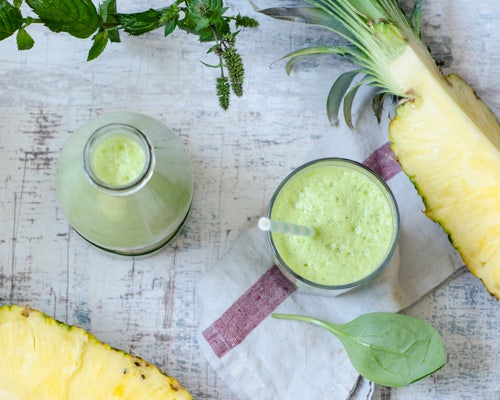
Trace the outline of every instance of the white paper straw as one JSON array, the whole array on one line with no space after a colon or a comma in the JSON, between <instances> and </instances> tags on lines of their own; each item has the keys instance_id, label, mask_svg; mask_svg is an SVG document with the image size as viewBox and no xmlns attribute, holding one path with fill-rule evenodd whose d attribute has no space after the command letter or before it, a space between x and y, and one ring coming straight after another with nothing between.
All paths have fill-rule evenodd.
<instances>
[{"instance_id":1,"label":"white paper straw","mask_svg":"<svg viewBox=\"0 0 500 400\"><path fill-rule=\"evenodd\" d=\"M273 220L265 217L261 217L258 222L258 226L261 230L266 231L278 232L288 234L310 237L314 236L314 229L310 227L287 222Z\"/></svg>"}]
</instances>

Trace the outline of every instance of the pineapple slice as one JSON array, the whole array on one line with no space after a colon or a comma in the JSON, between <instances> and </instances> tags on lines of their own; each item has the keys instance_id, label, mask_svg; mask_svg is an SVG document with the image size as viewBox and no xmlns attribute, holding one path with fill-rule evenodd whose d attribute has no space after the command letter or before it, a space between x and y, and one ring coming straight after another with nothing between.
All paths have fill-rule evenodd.
<instances>
[{"instance_id":1,"label":"pineapple slice","mask_svg":"<svg viewBox=\"0 0 500 400\"><path fill-rule=\"evenodd\" d=\"M498 260L500 252L500 174L489 172L500 171L500 154L493 143L500 137L500 129L493 115L477 97L471 87L456 75L448 75L446 79L446 86L433 85L434 90L425 91L425 96L404 103L397 107L395 116L389 127L391 146L405 172L410 178L421 195L426 206L426 216L441 224L472 273L482 280L490 292L498 297L500 293L500 272ZM449 99L451 95L456 101L456 105L448 101L445 106L439 102L444 98ZM480 121L487 129L475 125L474 121ZM445 91L449 93L439 95L438 91ZM441 122L445 114L447 123ZM465 112L477 114L471 117ZM488 132L489 137L482 132Z\"/></svg>"},{"instance_id":2,"label":"pineapple slice","mask_svg":"<svg viewBox=\"0 0 500 400\"><path fill-rule=\"evenodd\" d=\"M162 373L159 369L139 358L115 349L99 341L91 334L80 328L67 325L27 306L23 308L16 305L0 307L0 399L5 400L87 400L155 400L183 400L192 399L189 393L173 378Z\"/></svg>"}]
</instances>

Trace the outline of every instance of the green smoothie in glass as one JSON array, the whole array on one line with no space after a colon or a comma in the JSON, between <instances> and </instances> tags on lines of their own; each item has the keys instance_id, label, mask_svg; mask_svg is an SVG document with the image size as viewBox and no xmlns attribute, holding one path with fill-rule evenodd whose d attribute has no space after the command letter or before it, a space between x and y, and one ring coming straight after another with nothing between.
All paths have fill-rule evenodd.
<instances>
[{"instance_id":1,"label":"green smoothie in glass","mask_svg":"<svg viewBox=\"0 0 500 400\"><path fill-rule=\"evenodd\" d=\"M307 164L297 169L284 180L277 190L271 202L268 213L269 219L312 227L315 235L307 237L276 232L270 232L269 236L274 253L282 270L295 281L308 286L325 289L347 289L365 282L377 274L390 260L397 246L399 219L397 205L390 190L382 179L372 171L360 164L350 160L332 158L318 160Z\"/></svg>"}]
</instances>

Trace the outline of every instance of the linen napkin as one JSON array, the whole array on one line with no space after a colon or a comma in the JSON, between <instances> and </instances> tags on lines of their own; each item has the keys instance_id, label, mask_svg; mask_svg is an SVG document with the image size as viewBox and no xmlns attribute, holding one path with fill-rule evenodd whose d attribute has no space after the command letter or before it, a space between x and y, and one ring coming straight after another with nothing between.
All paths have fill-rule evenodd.
<instances>
[{"instance_id":1,"label":"linen napkin","mask_svg":"<svg viewBox=\"0 0 500 400\"><path fill-rule=\"evenodd\" d=\"M207 359L224 379L240 399L276 400L317 399L371 399L374 385L360 376L352 366L340 342L326 330L305 323L272 318L272 312L290 313L308 315L336 323L345 323L362 314L375 311L397 312L409 306L463 267L463 262L451 245L442 229L423 214L424 206L413 185L400 170L387 142L387 126L379 126L365 115L361 115L356 132L340 127L310 151L305 161L328 156L344 157L359 161L372 168L388 183L398 203L401 220L399 246L400 265L394 264L387 268L373 282L335 297L329 297L300 293L281 273L273 262L266 234L254 226L246 228L227 252L200 280L196 288L196 297L199 314L199 343ZM255 216L255 226L259 216Z\"/></svg>"}]
</instances>

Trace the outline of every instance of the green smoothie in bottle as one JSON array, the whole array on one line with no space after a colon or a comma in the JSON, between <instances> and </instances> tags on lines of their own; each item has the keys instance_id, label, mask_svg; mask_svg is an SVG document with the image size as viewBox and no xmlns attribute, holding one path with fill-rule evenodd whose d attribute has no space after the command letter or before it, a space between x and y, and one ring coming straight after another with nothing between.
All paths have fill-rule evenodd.
<instances>
[{"instance_id":1,"label":"green smoothie in bottle","mask_svg":"<svg viewBox=\"0 0 500 400\"><path fill-rule=\"evenodd\" d=\"M125 255L142 255L156 251L172 240L186 221L192 202L194 181L191 162L188 154L180 140L160 122L141 114L125 112L107 113L89 121L72 135L62 150L58 161L56 189L61 208L75 231L92 244L109 252Z\"/></svg>"},{"instance_id":2,"label":"green smoothie in bottle","mask_svg":"<svg viewBox=\"0 0 500 400\"><path fill-rule=\"evenodd\" d=\"M98 140L95 144L89 159L89 167L97 179L107 185L113 187L123 187L131 184L142 176L147 166L146 150L136 139L118 131Z\"/></svg>"}]
</instances>

